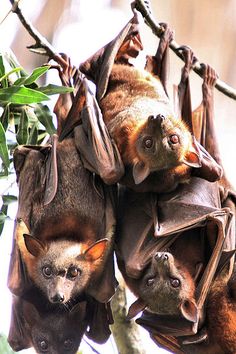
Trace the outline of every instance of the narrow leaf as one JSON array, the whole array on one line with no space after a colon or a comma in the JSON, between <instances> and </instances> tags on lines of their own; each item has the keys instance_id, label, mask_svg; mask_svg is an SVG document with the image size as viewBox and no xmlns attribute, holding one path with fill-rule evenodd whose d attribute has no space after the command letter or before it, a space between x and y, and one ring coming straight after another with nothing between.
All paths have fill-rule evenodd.
<instances>
[{"instance_id":1,"label":"narrow leaf","mask_svg":"<svg viewBox=\"0 0 236 354\"><path fill-rule=\"evenodd\" d=\"M49 100L49 97L45 95L45 94L35 90L29 88L23 87L11 86L13 87L5 88L0 90L0 104L2 103L6 103L23 104L28 104L42 102L42 101Z\"/></svg>"},{"instance_id":2,"label":"narrow leaf","mask_svg":"<svg viewBox=\"0 0 236 354\"><path fill-rule=\"evenodd\" d=\"M1 82L13 73L15 73L20 71L23 69L20 67L16 67L18 68L15 68L8 72L2 76L0 78L0 82Z\"/></svg>"},{"instance_id":3,"label":"narrow leaf","mask_svg":"<svg viewBox=\"0 0 236 354\"><path fill-rule=\"evenodd\" d=\"M17 134L16 135L16 139L18 143L18 144L22 145L27 143L29 137L28 126L29 125L28 121L29 121L26 109L24 108L23 107L22 112L20 118L20 122L18 126Z\"/></svg>"},{"instance_id":4,"label":"narrow leaf","mask_svg":"<svg viewBox=\"0 0 236 354\"><path fill-rule=\"evenodd\" d=\"M35 90L42 92L47 95L62 94L72 92L74 91L74 88L70 87L54 85L52 84L48 84L50 85L39 87Z\"/></svg>"},{"instance_id":5,"label":"narrow leaf","mask_svg":"<svg viewBox=\"0 0 236 354\"><path fill-rule=\"evenodd\" d=\"M31 128L30 130L30 134L28 139L27 144L33 145L37 145L38 141L38 132L37 125L39 124L35 123L34 123Z\"/></svg>"},{"instance_id":6,"label":"narrow leaf","mask_svg":"<svg viewBox=\"0 0 236 354\"><path fill-rule=\"evenodd\" d=\"M4 110L0 119L0 123L1 122L4 129L6 132L9 123L10 115L10 106L8 103L5 108L4 109Z\"/></svg>"},{"instance_id":7,"label":"narrow leaf","mask_svg":"<svg viewBox=\"0 0 236 354\"><path fill-rule=\"evenodd\" d=\"M17 79L13 84L13 86L21 86L25 81L25 77L21 77Z\"/></svg>"},{"instance_id":8,"label":"narrow leaf","mask_svg":"<svg viewBox=\"0 0 236 354\"><path fill-rule=\"evenodd\" d=\"M55 127L54 126L51 113L49 109L46 105L38 104L35 108L34 110L37 117L41 124L45 127L47 132L49 135L53 135L56 131Z\"/></svg>"},{"instance_id":9,"label":"narrow leaf","mask_svg":"<svg viewBox=\"0 0 236 354\"><path fill-rule=\"evenodd\" d=\"M6 141L5 131L3 127L1 121L0 124L0 157L2 160L4 165L8 168L10 164L9 156Z\"/></svg>"},{"instance_id":10,"label":"narrow leaf","mask_svg":"<svg viewBox=\"0 0 236 354\"><path fill-rule=\"evenodd\" d=\"M0 235L1 235L3 230L5 221L7 218L7 213L8 207L7 205L3 205L0 211Z\"/></svg>"},{"instance_id":11,"label":"narrow leaf","mask_svg":"<svg viewBox=\"0 0 236 354\"><path fill-rule=\"evenodd\" d=\"M0 55L0 76L6 75L5 74L5 67L3 62L3 58L1 54Z\"/></svg>"},{"instance_id":12,"label":"narrow leaf","mask_svg":"<svg viewBox=\"0 0 236 354\"><path fill-rule=\"evenodd\" d=\"M12 203L17 201L17 197L13 195L4 195L3 194L2 199L4 205L8 205Z\"/></svg>"},{"instance_id":13,"label":"narrow leaf","mask_svg":"<svg viewBox=\"0 0 236 354\"><path fill-rule=\"evenodd\" d=\"M5 75L5 68L3 60L3 56L0 54L0 76L3 77L1 76ZM2 85L3 87L7 87L8 85L6 78L4 81L3 79Z\"/></svg>"},{"instance_id":14,"label":"narrow leaf","mask_svg":"<svg viewBox=\"0 0 236 354\"><path fill-rule=\"evenodd\" d=\"M39 67L33 70L32 74L29 77L25 78L24 86L29 85L35 82L38 78L44 74L49 70L50 66L48 65L49 66L45 66Z\"/></svg>"}]
</instances>

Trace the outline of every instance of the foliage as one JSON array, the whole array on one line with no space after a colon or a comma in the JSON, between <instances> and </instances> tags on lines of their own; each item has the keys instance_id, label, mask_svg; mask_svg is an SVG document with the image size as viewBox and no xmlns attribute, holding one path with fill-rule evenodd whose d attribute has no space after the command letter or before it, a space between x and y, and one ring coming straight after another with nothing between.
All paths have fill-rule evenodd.
<instances>
[{"instance_id":1,"label":"foliage","mask_svg":"<svg viewBox=\"0 0 236 354\"><path fill-rule=\"evenodd\" d=\"M21 145L27 144L34 145L40 144L46 137L55 133L56 129L53 122L53 117L49 108L44 102L50 100L50 95L65 93L73 90L72 88L50 84L46 86L39 86L36 81L50 69L50 65L42 66L34 69L29 76L21 66L20 66L12 53L0 53L0 179L6 178L14 172L12 160L12 154L14 149L18 144ZM0 212L0 235L7 215L7 208L6 197L2 196L2 206Z\"/></svg>"},{"instance_id":2,"label":"foliage","mask_svg":"<svg viewBox=\"0 0 236 354\"><path fill-rule=\"evenodd\" d=\"M5 335L0 334L0 353L9 354L13 354L15 353L10 347L7 341L7 339Z\"/></svg>"}]
</instances>

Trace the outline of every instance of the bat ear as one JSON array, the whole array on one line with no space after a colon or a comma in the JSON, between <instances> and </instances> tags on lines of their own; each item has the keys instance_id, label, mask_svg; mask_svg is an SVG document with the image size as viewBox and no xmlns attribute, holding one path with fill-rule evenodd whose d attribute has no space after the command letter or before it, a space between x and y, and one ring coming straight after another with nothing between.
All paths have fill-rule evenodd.
<instances>
[{"instance_id":1,"label":"bat ear","mask_svg":"<svg viewBox=\"0 0 236 354\"><path fill-rule=\"evenodd\" d=\"M197 306L195 302L190 300L185 300L181 303L180 308L181 312L183 316L183 317L192 322L196 323L198 320L198 311Z\"/></svg>"},{"instance_id":2,"label":"bat ear","mask_svg":"<svg viewBox=\"0 0 236 354\"><path fill-rule=\"evenodd\" d=\"M135 184L139 184L145 180L148 176L150 174L150 170L148 166L142 162L138 161L140 162L135 163L133 167L133 176Z\"/></svg>"},{"instance_id":3,"label":"bat ear","mask_svg":"<svg viewBox=\"0 0 236 354\"><path fill-rule=\"evenodd\" d=\"M91 262L92 262L100 258L104 254L108 241L108 239L101 239L90 246L84 253L84 255L85 259Z\"/></svg>"},{"instance_id":4,"label":"bat ear","mask_svg":"<svg viewBox=\"0 0 236 354\"><path fill-rule=\"evenodd\" d=\"M46 249L46 247L44 243L36 238L28 234L23 234L24 239L26 248L30 254L31 254L36 257L37 257L42 254L45 253Z\"/></svg>"},{"instance_id":5,"label":"bat ear","mask_svg":"<svg viewBox=\"0 0 236 354\"><path fill-rule=\"evenodd\" d=\"M202 166L201 161L201 154L198 147L195 143L195 139L194 138L190 148L187 152L184 158L183 163L184 163L189 166L192 167L196 168L200 168Z\"/></svg>"},{"instance_id":6,"label":"bat ear","mask_svg":"<svg viewBox=\"0 0 236 354\"><path fill-rule=\"evenodd\" d=\"M130 307L128 311L128 313L126 317L130 320L130 319L134 318L137 314L145 309L147 305L146 304L141 298L138 298Z\"/></svg>"},{"instance_id":7,"label":"bat ear","mask_svg":"<svg viewBox=\"0 0 236 354\"><path fill-rule=\"evenodd\" d=\"M202 155L197 142L194 136L192 136L192 143L184 158L183 163L191 167L198 168L200 168L202 165L201 161Z\"/></svg>"}]
</instances>

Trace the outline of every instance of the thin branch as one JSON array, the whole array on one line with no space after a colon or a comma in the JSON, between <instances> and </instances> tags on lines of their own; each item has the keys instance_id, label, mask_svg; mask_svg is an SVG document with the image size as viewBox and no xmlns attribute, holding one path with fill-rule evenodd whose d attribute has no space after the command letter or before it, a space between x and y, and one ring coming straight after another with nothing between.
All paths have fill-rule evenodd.
<instances>
[{"instance_id":1,"label":"thin branch","mask_svg":"<svg viewBox=\"0 0 236 354\"><path fill-rule=\"evenodd\" d=\"M148 6L148 1L140 0L136 0L133 6L141 13L145 20L147 24L152 30L155 35L160 38L160 37L163 32L163 27L158 24L152 16L152 15ZM218 90L227 96L235 100L236 100L236 90L228 85L224 82L218 79L217 80L215 86ZM177 41L172 40L169 45L170 47L178 57L182 60L184 60L180 51L179 50L180 45L176 42ZM202 64L198 61L197 60L193 67L194 72L196 72L202 79L203 77L203 73L201 65Z\"/></svg>"},{"instance_id":2,"label":"thin branch","mask_svg":"<svg viewBox=\"0 0 236 354\"><path fill-rule=\"evenodd\" d=\"M39 54L48 56L49 58L54 60L63 68L64 68L66 64L65 60L61 57L61 55L57 53L53 47L37 30L28 19L26 19L18 5L19 0L10 0L12 7L11 11L17 14L18 17L22 24L30 35L35 41L35 44L32 45L27 47L30 50Z\"/></svg>"}]
</instances>

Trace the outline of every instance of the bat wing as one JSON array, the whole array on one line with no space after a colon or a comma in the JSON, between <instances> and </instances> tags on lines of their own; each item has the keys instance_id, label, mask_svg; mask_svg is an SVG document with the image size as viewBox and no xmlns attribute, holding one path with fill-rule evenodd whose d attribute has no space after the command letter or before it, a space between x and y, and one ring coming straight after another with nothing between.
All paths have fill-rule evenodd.
<instances>
[{"instance_id":1,"label":"bat wing","mask_svg":"<svg viewBox=\"0 0 236 354\"><path fill-rule=\"evenodd\" d=\"M12 293L19 296L23 294L31 285L31 283L28 277L27 272L20 250L20 243L24 243L23 236L24 233L28 233L28 229L24 223L22 219L16 219L14 228L13 239L12 251L11 256L8 273L8 287Z\"/></svg>"},{"instance_id":2,"label":"bat wing","mask_svg":"<svg viewBox=\"0 0 236 354\"><path fill-rule=\"evenodd\" d=\"M130 277L139 278L155 252L165 250L178 238L181 233L193 228L203 227L210 216L221 214L225 215L225 211L221 211L221 207L219 195L218 185L196 177L191 179L191 183L181 185L174 192L159 195L148 193L136 193L130 190L124 188L120 188L119 215L117 231L118 235L116 240L118 249L117 253L125 263L127 273Z\"/></svg>"},{"instance_id":3,"label":"bat wing","mask_svg":"<svg viewBox=\"0 0 236 354\"><path fill-rule=\"evenodd\" d=\"M74 131L75 141L83 163L86 168L100 176L105 183L110 184L116 183L124 173L124 167L118 150L115 144L110 137L107 129L103 121L102 115L96 99L88 85L88 81L84 79L83 83L85 90L86 101L85 106L81 113L81 120L82 124L75 127Z\"/></svg>"},{"instance_id":4,"label":"bat wing","mask_svg":"<svg viewBox=\"0 0 236 354\"><path fill-rule=\"evenodd\" d=\"M83 63L79 67L80 71L90 80L94 82L96 86L96 96L99 102L103 98L106 92L110 74L113 66L114 62L127 62L129 58L136 57L142 48L138 26L138 18L136 13L132 19L131 19L114 39L98 51Z\"/></svg>"},{"instance_id":5,"label":"bat wing","mask_svg":"<svg viewBox=\"0 0 236 354\"><path fill-rule=\"evenodd\" d=\"M176 336L176 337L180 336L191 335L196 333L196 325L192 322L188 321L184 318L180 318L179 316L169 315L160 315L148 312L149 311L144 311L141 317L136 320L138 324L152 331L152 333L159 333L164 334L170 336Z\"/></svg>"},{"instance_id":6,"label":"bat wing","mask_svg":"<svg viewBox=\"0 0 236 354\"><path fill-rule=\"evenodd\" d=\"M16 295L23 295L31 286L31 282L28 277L25 265L22 257L25 252L25 246L23 236L24 233L30 233L31 225L31 213L36 199L38 195L42 196L47 195L49 199L52 199L56 192L57 184L57 166L51 162L55 158L55 150L51 149L51 145L47 145L45 146L21 146L15 149L13 158L14 164L16 170L19 187L19 201L13 236L12 252L9 266L8 279L8 286L12 293ZM45 169L43 174L40 170L37 174L37 168ZM37 185L41 187L37 191Z\"/></svg>"},{"instance_id":7,"label":"bat wing","mask_svg":"<svg viewBox=\"0 0 236 354\"><path fill-rule=\"evenodd\" d=\"M104 96L106 92L109 78L114 62L128 62L129 58L137 56L142 47L138 27L137 16L135 15L122 30L115 39L102 48L90 58L80 65L80 70L87 77L83 80L83 84L85 99L85 104L80 116L81 120L81 125L77 126L74 131L76 144L85 167L99 175L106 184L113 184L119 181L124 174L124 167L117 147L115 143L111 138L104 123L102 114L99 106L99 102ZM87 78L96 84L96 98L90 87Z\"/></svg>"},{"instance_id":8,"label":"bat wing","mask_svg":"<svg viewBox=\"0 0 236 354\"><path fill-rule=\"evenodd\" d=\"M106 342L109 337L111 333L109 326L109 325L113 323L113 321L110 307L110 303L104 304L100 303L95 300L94 301L91 297L88 313L90 314L88 324L90 329L86 332L86 336L97 343L101 344Z\"/></svg>"},{"instance_id":9,"label":"bat wing","mask_svg":"<svg viewBox=\"0 0 236 354\"><path fill-rule=\"evenodd\" d=\"M22 304L21 299L17 296L13 295L11 316L10 327L8 335L8 341L11 347L14 351L19 351L25 349L27 349L31 347L31 341L30 337L28 333L26 324L22 311Z\"/></svg>"}]
</instances>

